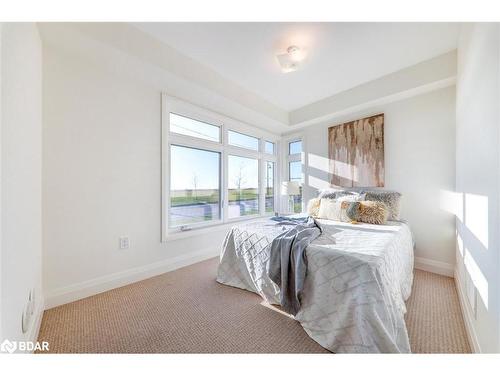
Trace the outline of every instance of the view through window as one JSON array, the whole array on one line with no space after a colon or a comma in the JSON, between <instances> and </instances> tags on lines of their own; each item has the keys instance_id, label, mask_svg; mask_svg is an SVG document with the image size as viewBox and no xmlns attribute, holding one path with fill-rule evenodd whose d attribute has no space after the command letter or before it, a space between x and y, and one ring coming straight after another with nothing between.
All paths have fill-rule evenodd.
<instances>
[{"instance_id":1,"label":"view through window","mask_svg":"<svg viewBox=\"0 0 500 375\"><path fill-rule=\"evenodd\" d=\"M288 179L291 181L295 181L300 183L300 194L292 196L293 202L293 212L298 213L302 212L302 186L303 182L302 163L302 140L297 140L295 141L290 141L288 144L288 154L287 158L288 162Z\"/></svg>"},{"instance_id":2,"label":"view through window","mask_svg":"<svg viewBox=\"0 0 500 375\"><path fill-rule=\"evenodd\" d=\"M266 166L265 195L265 211L268 213L274 213L274 185L275 167L275 163L271 161L266 161Z\"/></svg>"},{"instance_id":3,"label":"view through window","mask_svg":"<svg viewBox=\"0 0 500 375\"><path fill-rule=\"evenodd\" d=\"M228 160L228 214L229 218L251 215L255 215L259 213L259 190L258 167L258 160L250 158L237 156L233 155L229 155Z\"/></svg>"},{"instance_id":4,"label":"view through window","mask_svg":"<svg viewBox=\"0 0 500 375\"><path fill-rule=\"evenodd\" d=\"M219 220L221 211L220 186L220 153L211 151L203 150L182 146L172 145L170 155L170 169L171 173L170 186L170 226L175 227L209 221Z\"/></svg>"}]
</instances>

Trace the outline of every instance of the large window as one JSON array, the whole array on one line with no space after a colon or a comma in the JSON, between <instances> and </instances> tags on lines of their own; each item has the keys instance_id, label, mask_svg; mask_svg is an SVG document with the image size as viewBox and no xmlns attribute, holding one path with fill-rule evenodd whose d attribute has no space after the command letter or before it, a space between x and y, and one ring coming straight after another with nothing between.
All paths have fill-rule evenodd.
<instances>
[{"instance_id":1,"label":"large window","mask_svg":"<svg viewBox=\"0 0 500 375\"><path fill-rule=\"evenodd\" d=\"M229 130L228 133L228 144L231 145L248 149L258 151L259 147L259 139L255 137L250 136L237 132Z\"/></svg>"},{"instance_id":2,"label":"large window","mask_svg":"<svg viewBox=\"0 0 500 375\"><path fill-rule=\"evenodd\" d=\"M275 162L270 161L266 161L265 172L266 170L265 187L265 210L268 214L274 212L275 207L274 203L275 201L274 197L275 195L274 187L275 169Z\"/></svg>"},{"instance_id":3,"label":"large window","mask_svg":"<svg viewBox=\"0 0 500 375\"><path fill-rule=\"evenodd\" d=\"M289 155L293 155L300 154L302 151L302 141L300 140L296 141L289 142Z\"/></svg>"},{"instance_id":4,"label":"large window","mask_svg":"<svg viewBox=\"0 0 500 375\"><path fill-rule=\"evenodd\" d=\"M164 207L162 215L165 224L163 235L165 239L172 232L182 231L204 226L263 215L268 215L278 210L275 186L278 138L254 128L164 95L163 155L164 189L163 197Z\"/></svg>"},{"instance_id":5,"label":"large window","mask_svg":"<svg viewBox=\"0 0 500 375\"><path fill-rule=\"evenodd\" d=\"M203 222L208 222L220 219L221 204L220 193L220 153L181 146L172 145L170 155L170 201L169 222L171 227L176 227Z\"/></svg>"},{"instance_id":6,"label":"large window","mask_svg":"<svg viewBox=\"0 0 500 375\"><path fill-rule=\"evenodd\" d=\"M274 154L274 150L275 144L273 142L265 141L264 151L265 153L273 155Z\"/></svg>"},{"instance_id":7,"label":"large window","mask_svg":"<svg viewBox=\"0 0 500 375\"><path fill-rule=\"evenodd\" d=\"M229 154L228 159L228 214L229 218L251 215L255 215L259 213L259 175L258 160L250 158L237 156Z\"/></svg>"},{"instance_id":8,"label":"large window","mask_svg":"<svg viewBox=\"0 0 500 375\"><path fill-rule=\"evenodd\" d=\"M292 203L290 208L289 208L292 212L297 213L302 212L303 208L302 191L303 178L302 165L302 140L293 140L288 142L288 151L286 159L288 170L288 180L298 182L300 185L299 190L299 194L288 197Z\"/></svg>"},{"instance_id":9,"label":"large window","mask_svg":"<svg viewBox=\"0 0 500 375\"><path fill-rule=\"evenodd\" d=\"M218 142L220 142L220 129L218 126L206 123L173 113L170 113L170 131L180 134L198 138Z\"/></svg>"},{"instance_id":10,"label":"large window","mask_svg":"<svg viewBox=\"0 0 500 375\"><path fill-rule=\"evenodd\" d=\"M300 161L291 161L287 164L289 164L289 180L292 181L302 182L302 162Z\"/></svg>"}]
</instances>

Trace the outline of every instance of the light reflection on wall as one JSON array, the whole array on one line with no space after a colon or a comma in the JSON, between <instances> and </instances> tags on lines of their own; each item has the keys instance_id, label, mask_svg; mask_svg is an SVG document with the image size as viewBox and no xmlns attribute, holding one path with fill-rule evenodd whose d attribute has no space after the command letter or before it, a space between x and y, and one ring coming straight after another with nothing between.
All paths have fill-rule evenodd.
<instances>
[{"instance_id":1,"label":"light reflection on wall","mask_svg":"<svg viewBox=\"0 0 500 375\"><path fill-rule=\"evenodd\" d=\"M359 177L359 172L356 166L353 166L350 164L338 161L335 162L337 168L333 172L337 175L343 178L348 178L354 181L358 181ZM310 153L308 155L308 161L309 166L317 169L321 171L329 173L330 171L330 162L328 158ZM351 179L351 170L353 170L353 175Z\"/></svg>"},{"instance_id":2,"label":"light reflection on wall","mask_svg":"<svg viewBox=\"0 0 500 375\"><path fill-rule=\"evenodd\" d=\"M441 190L440 195L440 207L441 209L450 213L456 216L459 220L463 221L463 214L464 210L463 203L463 194L461 193L445 190Z\"/></svg>"},{"instance_id":3,"label":"light reflection on wall","mask_svg":"<svg viewBox=\"0 0 500 375\"><path fill-rule=\"evenodd\" d=\"M465 215L464 223L466 226L485 247L487 250L488 246L488 196L472 194L466 193L465 198L464 217Z\"/></svg>"},{"instance_id":4,"label":"light reflection on wall","mask_svg":"<svg viewBox=\"0 0 500 375\"><path fill-rule=\"evenodd\" d=\"M469 193L461 193L444 190L440 191L440 208L455 215L479 241L483 244L486 249L488 248L488 215L489 211L488 206L488 197L484 195L473 194Z\"/></svg>"},{"instance_id":5,"label":"light reflection on wall","mask_svg":"<svg viewBox=\"0 0 500 375\"><path fill-rule=\"evenodd\" d=\"M329 160L328 158L317 155L310 153L308 155L308 162L309 166L328 173L329 171Z\"/></svg>"},{"instance_id":6,"label":"light reflection on wall","mask_svg":"<svg viewBox=\"0 0 500 375\"><path fill-rule=\"evenodd\" d=\"M441 191L440 198L440 208L455 215L458 220L456 233L457 249L463 262L463 265L466 272L465 279L466 285L469 279L484 304L485 308L488 309L488 280L477 263L473 256L468 249L468 244L472 241L478 241L482 244L484 249L488 251L488 227L489 223L488 216L489 212L488 201L488 196L468 193L462 193L450 191Z\"/></svg>"},{"instance_id":7,"label":"light reflection on wall","mask_svg":"<svg viewBox=\"0 0 500 375\"><path fill-rule=\"evenodd\" d=\"M309 175L309 179L308 181L310 186L317 189L321 190L322 189L327 189L330 187L330 183L329 182L319 178Z\"/></svg>"},{"instance_id":8,"label":"light reflection on wall","mask_svg":"<svg viewBox=\"0 0 500 375\"><path fill-rule=\"evenodd\" d=\"M465 252L464 259L464 264L467 271L471 278L473 283L483 302L486 309L488 309L488 282L486 278L477 264L474 259L469 252Z\"/></svg>"},{"instance_id":9,"label":"light reflection on wall","mask_svg":"<svg viewBox=\"0 0 500 375\"><path fill-rule=\"evenodd\" d=\"M456 231L457 245L457 249L458 247L459 252L463 259L465 253L464 252L464 247L463 240L458 231Z\"/></svg>"}]
</instances>

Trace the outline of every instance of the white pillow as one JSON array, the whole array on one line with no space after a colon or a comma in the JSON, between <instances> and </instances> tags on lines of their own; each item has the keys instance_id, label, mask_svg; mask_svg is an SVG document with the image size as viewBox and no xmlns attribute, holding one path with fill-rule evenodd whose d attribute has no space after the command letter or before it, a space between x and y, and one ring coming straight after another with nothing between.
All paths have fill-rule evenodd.
<instances>
[{"instance_id":1,"label":"white pillow","mask_svg":"<svg viewBox=\"0 0 500 375\"><path fill-rule=\"evenodd\" d=\"M351 221L350 220L346 212L351 202L344 201L344 202L337 200L322 198L320 204L318 215L319 218L347 222Z\"/></svg>"}]
</instances>

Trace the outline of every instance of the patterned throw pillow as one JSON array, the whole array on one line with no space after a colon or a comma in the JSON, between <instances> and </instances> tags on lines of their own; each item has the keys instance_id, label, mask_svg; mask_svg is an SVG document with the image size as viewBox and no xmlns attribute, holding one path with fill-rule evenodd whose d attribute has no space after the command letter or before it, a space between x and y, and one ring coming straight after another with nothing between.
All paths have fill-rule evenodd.
<instances>
[{"instance_id":1,"label":"patterned throw pillow","mask_svg":"<svg viewBox=\"0 0 500 375\"><path fill-rule=\"evenodd\" d=\"M342 201L338 201L336 200L324 198L320 200L320 205L318 215L319 218L346 222L350 222L351 220L347 214L347 210L352 202Z\"/></svg>"},{"instance_id":2,"label":"patterned throw pillow","mask_svg":"<svg viewBox=\"0 0 500 375\"><path fill-rule=\"evenodd\" d=\"M308 215L312 216L313 217L318 217L319 213L320 204L321 200L318 198L314 198L308 201L307 210Z\"/></svg>"},{"instance_id":3,"label":"patterned throw pillow","mask_svg":"<svg viewBox=\"0 0 500 375\"><path fill-rule=\"evenodd\" d=\"M396 220L396 221L400 219L400 210L401 200L402 194L398 192L392 191L365 191L365 201L372 201L383 202L387 206L389 213L388 220Z\"/></svg>"},{"instance_id":4,"label":"patterned throw pillow","mask_svg":"<svg viewBox=\"0 0 500 375\"><path fill-rule=\"evenodd\" d=\"M366 223L375 224L381 225L386 223L389 215L389 211L385 203L377 201L360 201L358 202L352 202L346 212L347 216L353 220Z\"/></svg>"}]
</instances>

